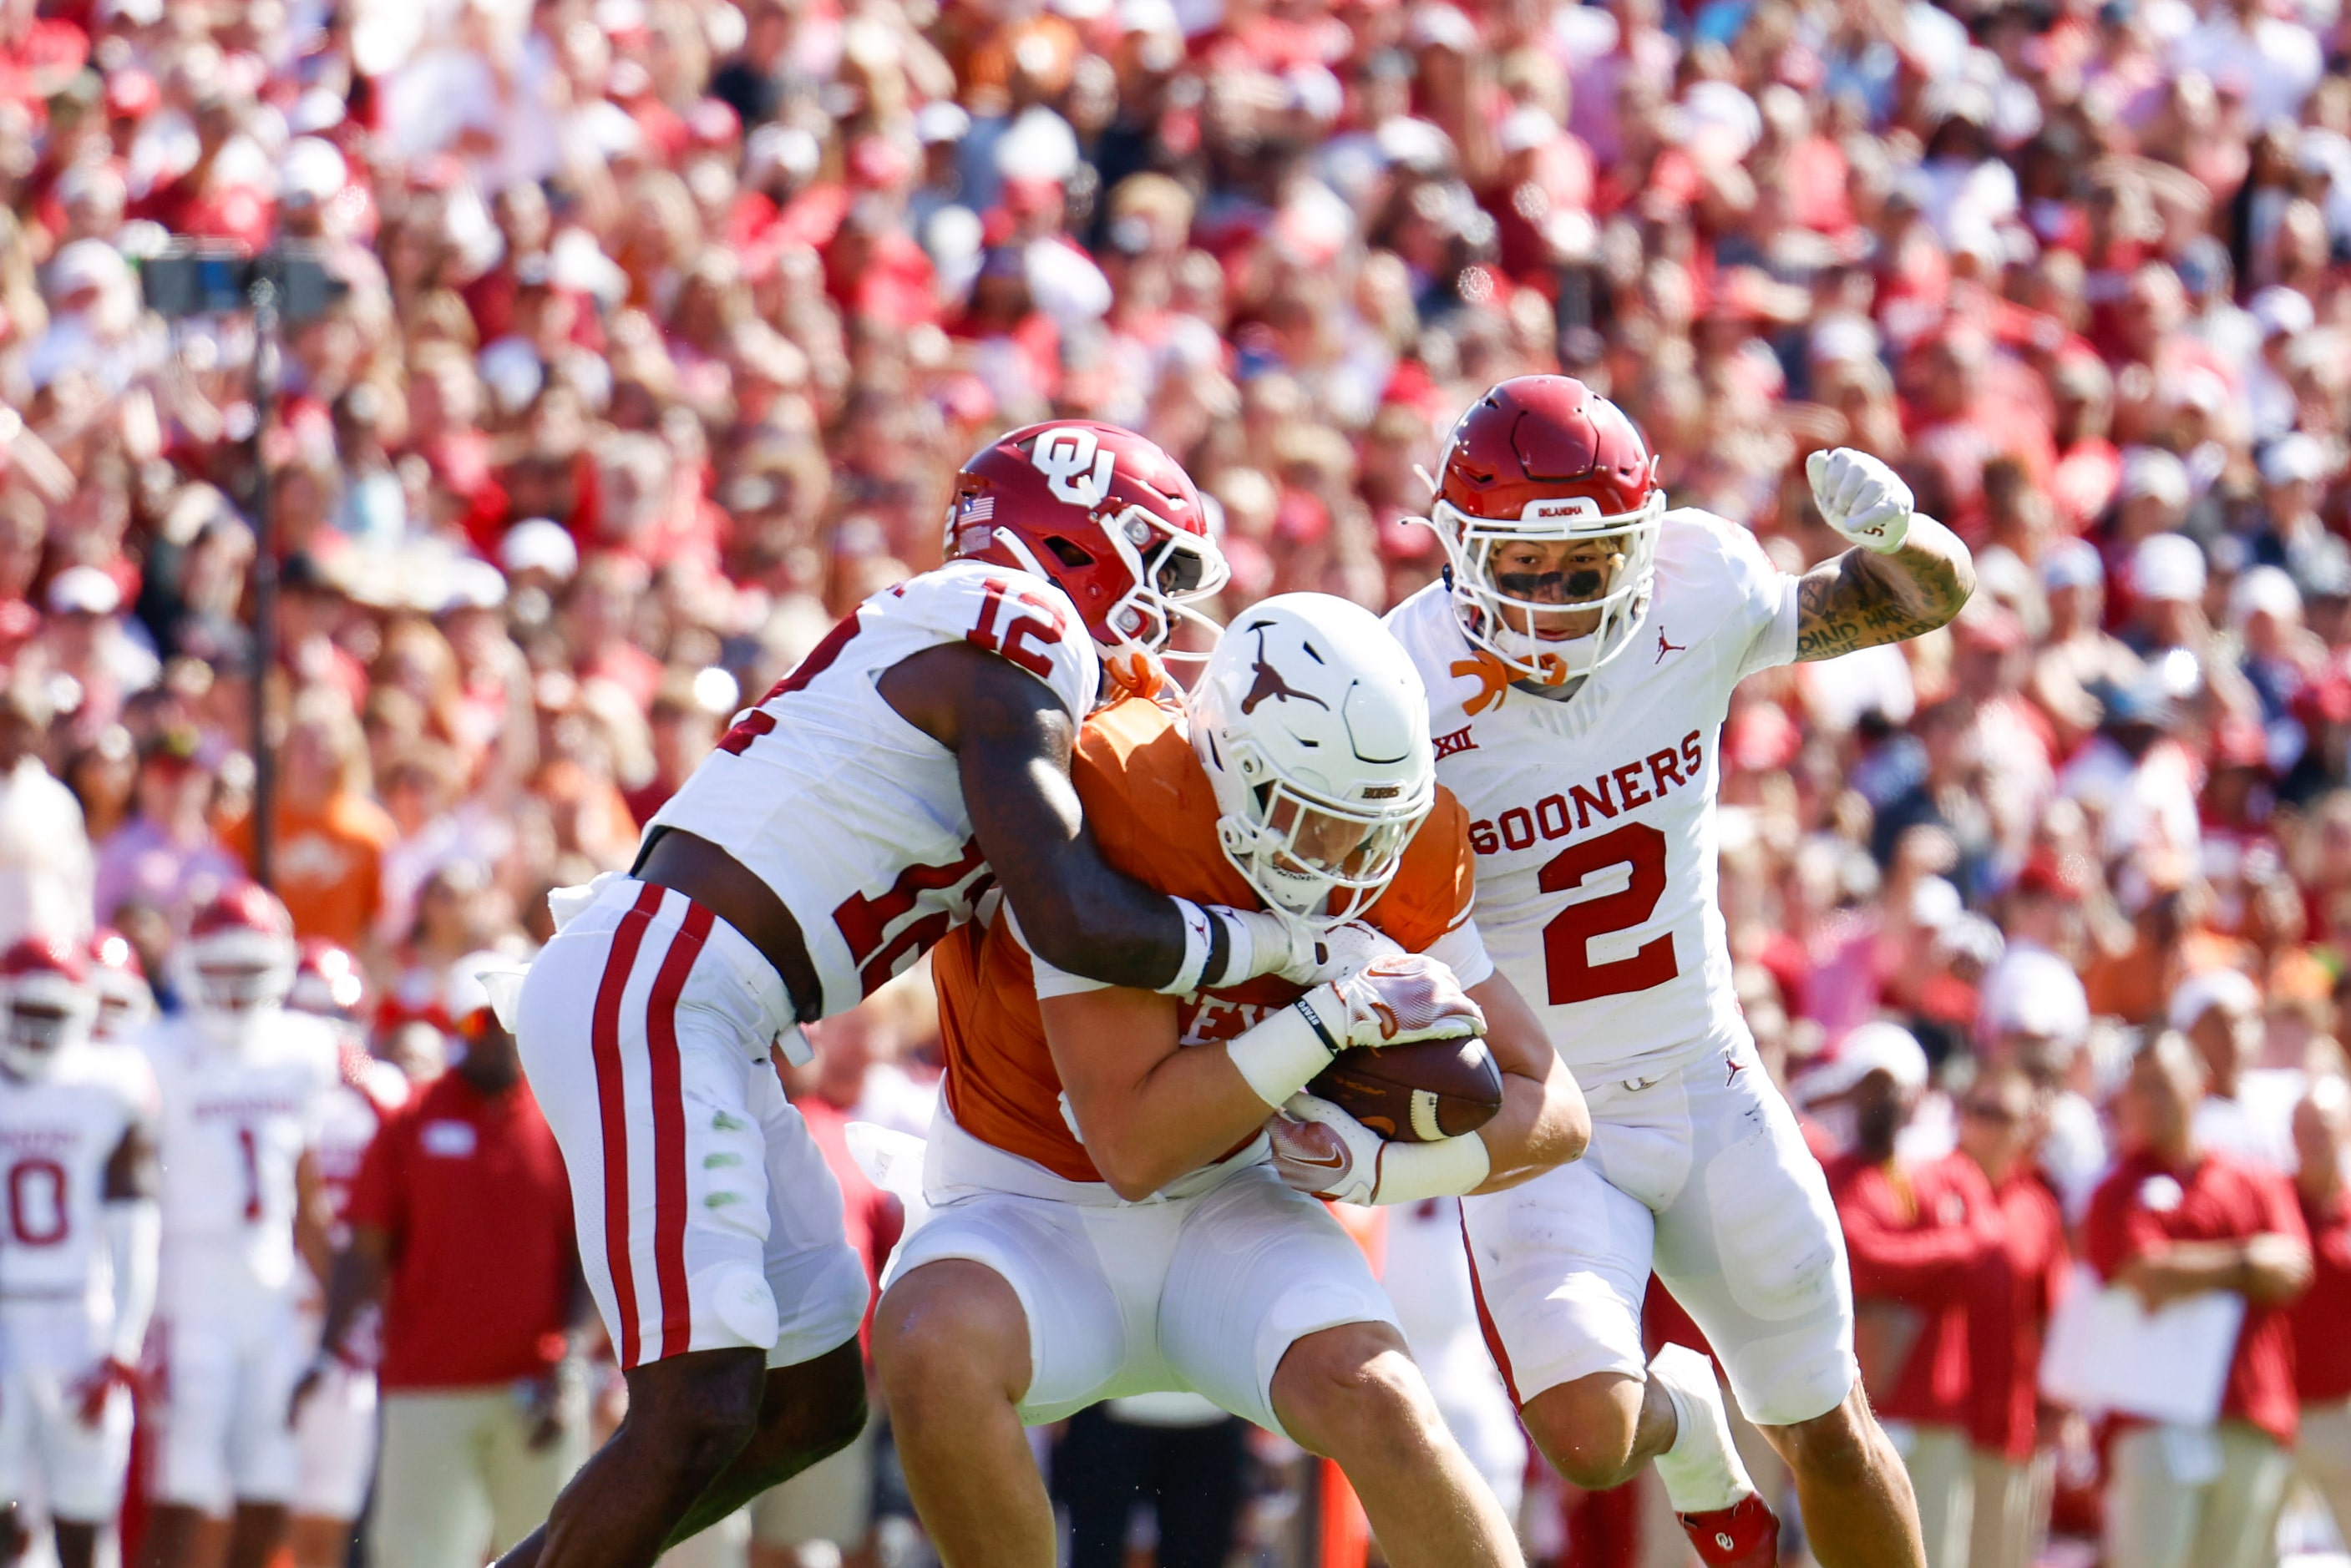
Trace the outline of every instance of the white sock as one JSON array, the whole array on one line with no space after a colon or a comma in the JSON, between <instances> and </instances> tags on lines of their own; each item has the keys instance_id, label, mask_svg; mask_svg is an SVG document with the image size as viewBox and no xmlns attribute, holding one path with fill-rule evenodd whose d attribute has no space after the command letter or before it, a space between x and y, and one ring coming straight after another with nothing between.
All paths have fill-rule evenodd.
<instances>
[{"instance_id":1,"label":"white sock","mask_svg":"<svg viewBox=\"0 0 2351 1568\"><path fill-rule=\"evenodd\" d=\"M1674 1443L1654 1460L1677 1513L1708 1512L1731 1507L1756 1490L1733 1444L1727 1414L1710 1359L1685 1346L1669 1345L1660 1349L1648 1366L1649 1375L1671 1397L1678 1428Z\"/></svg>"}]
</instances>

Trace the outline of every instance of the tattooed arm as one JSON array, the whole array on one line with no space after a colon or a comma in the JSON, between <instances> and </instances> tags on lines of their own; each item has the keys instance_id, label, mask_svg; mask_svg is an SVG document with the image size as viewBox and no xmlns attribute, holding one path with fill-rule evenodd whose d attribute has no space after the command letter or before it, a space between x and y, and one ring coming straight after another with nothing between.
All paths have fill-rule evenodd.
<instances>
[{"instance_id":1,"label":"tattooed arm","mask_svg":"<svg viewBox=\"0 0 2351 1568\"><path fill-rule=\"evenodd\" d=\"M1912 514L1902 546L1888 555L1856 546L1813 567L1799 579L1797 659L1806 661L1830 659L1865 648L1906 640L1949 623L1972 593L1976 580L1971 557L1965 545L1945 526L1922 514Z\"/></svg>"}]
</instances>

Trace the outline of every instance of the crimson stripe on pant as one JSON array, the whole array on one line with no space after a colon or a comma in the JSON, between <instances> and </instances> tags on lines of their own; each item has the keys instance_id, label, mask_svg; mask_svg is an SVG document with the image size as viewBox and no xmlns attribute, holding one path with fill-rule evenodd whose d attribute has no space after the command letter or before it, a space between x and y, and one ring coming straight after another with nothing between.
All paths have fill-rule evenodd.
<instances>
[{"instance_id":1,"label":"crimson stripe on pant","mask_svg":"<svg viewBox=\"0 0 2351 1568\"><path fill-rule=\"evenodd\" d=\"M635 1285L629 1251L629 1159L625 1088L620 1043L621 1005L646 930L666 891L659 885L646 884L615 929L597 996L591 1022L591 1050L597 1083L602 1147L606 1260L615 1295L620 1328L619 1363L624 1369L638 1365L641 1342Z\"/></svg>"},{"instance_id":2,"label":"crimson stripe on pant","mask_svg":"<svg viewBox=\"0 0 2351 1568\"><path fill-rule=\"evenodd\" d=\"M1466 1256L1468 1260L1477 1317L1482 1335L1510 1395L1514 1409L1522 1408L1525 1402L1520 1396L1508 1352L1486 1303L1473 1245L1467 1228L1466 1206L1458 1210Z\"/></svg>"},{"instance_id":3,"label":"crimson stripe on pant","mask_svg":"<svg viewBox=\"0 0 2351 1568\"><path fill-rule=\"evenodd\" d=\"M692 1315L684 1245L688 1204L684 1117L675 1015L679 997L714 922L711 911L689 900L682 925L671 940L648 997L646 1023L653 1134L655 1202L654 1255L661 1315L660 1357L683 1353L691 1345Z\"/></svg>"}]
</instances>

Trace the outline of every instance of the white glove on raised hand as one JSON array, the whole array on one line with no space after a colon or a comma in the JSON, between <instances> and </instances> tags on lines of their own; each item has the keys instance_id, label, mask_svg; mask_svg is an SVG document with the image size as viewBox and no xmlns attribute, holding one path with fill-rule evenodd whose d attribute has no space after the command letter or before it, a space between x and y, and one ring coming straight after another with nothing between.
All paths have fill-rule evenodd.
<instances>
[{"instance_id":1,"label":"white glove on raised hand","mask_svg":"<svg viewBox=\"0 0 2351 1568\"><path fill-rule=\"evenodd\" d=\"M1397 952L1374 959L1363 969L1316 987L1296 1004L1317 1021L1332 1049L1384 1047L1428 1040L1485 1035L1487 1024L1480 1008L1466 992L1449 967L1424 954Z\"/></svg>"},{"instance_id":2,"label":"white glove on raised hand","mask_svg":"<svg viewBox=\"0 0 2351 1568\"><path fill-rule=\"evenodd\" d=\"M1811 453L1806 462L1807 475L1818 508L1828 525L1847 540L1879 554L1891 554L1902 545L1916 507L1911 491L1882 460L1849 447Z\"/></svg>"},{"instance_id":3,"label":"white glove on raised hand","mask_svg":"<svg viewBox=\"0 0 2351 1568\"><path fill-rule=\"evenodd\" d=\"M1329 1200L1368 1206L1407 1202L1469 1193L1484 1182L1491 1168L1484 1141L1474 1134L1424 1144L1384 1141L1340 1107L1319 1097L1301 1092L1267 1126L1276 1174L1292 1189Z\"/></svg>"}]
</instances>

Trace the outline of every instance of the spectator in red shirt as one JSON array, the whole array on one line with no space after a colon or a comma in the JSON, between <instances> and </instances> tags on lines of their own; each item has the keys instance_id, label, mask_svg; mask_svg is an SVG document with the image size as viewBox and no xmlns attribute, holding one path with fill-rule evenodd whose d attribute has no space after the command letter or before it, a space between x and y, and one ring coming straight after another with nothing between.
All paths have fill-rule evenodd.
<instances>
[{"instance_id":1,"label":"spectator in red shirt","mask_svg":"<svg viewBox=\"0 0 2351 1568\"><path fill-rule=\"evenodd\" d=\"M2085 1257L2105 1282L2132 1290L2149 1309L2218 1290L2241 1294L2247 1302L2215 1427L2200 1429L2121 1422L2110 1451L2105 1560L2108 1568L2256 1568L2271 1560L2274 1524L2291 1473L2297 1414L2288 1306L2311 1282L2312 1262L2304 1223L2285 1178L2199 1147L2192 1129L2206 1087L2203 1060L2183 1036L2167 1031L2139 1051L2116 1104L2124 1156L2093 1196L2081 1232Z\"/></svg>"},{"instance_id":2,"label":"spectator in red shirt","mask_svg":"<svg viewBox=\"0 0 2351 1568\"><path fill-rule=\"evenodd\" d=\"M1989 1185L2000 1221L2001 1242L1974 1278L1967 1306L1974 1505L1969 1568L2031 1568L2048 1525L2055 1459L2040 1429L2037 1375L2046 1325L2067 1277L2068 1259L2061 1206L2031 1158L2045 1120L2039 1092L2022 1067L2009 1064L1981 1072L1959 1101L1959 1152L1978 1167Z\"/></svg>"},{"instance_id":3,"label":"spectator in red shirt","mask_svg":"<svg viewBox=\"0 0 2351 1568\"><path fill-rule=\"evenodd\" d=\"M1855 1347L1865 1386L1911 1474L1929 1568L1966 1563L1970 1534L1969 1305L1970 1289L2001 1243L1997 1208L1982 1171L1962 1153L1916 1161L1896 1157L1896 1142L1928 1084L1927 1058L1914 1036L1897 1025L1879 1021L1853 1031L1800 1087L1815 1106L1849 1105L1855 1141L1825 1168L1845 1235L1855 1303Z\"/></svg>"},{"instance_id":4,"label":"spectator in red shirt","mask_svg":"<svg viewBox=\"0 0 2351 1568\"><path fill-rule=\"evenodd\" d=\"M584 1375L574 1343L589 1302L577 1259L568 1185L555 1141L521 1073L512 1037L496 1021L474 963L451 974L450 1006L464 1049L455 1064L385 1122L366 1153L349 1203L352 1239L335 1269L319 1355L340 1355L362 1306L383 1303L382 1438L374 1499L371 1560L381 1568L477 1568L486 1553L505 1551L537 1526L588 1452Z\"/></svg>"},{"instance_id":5,"label":"spectator in red shirt","mask_svg":"<svg viewBox=\"0 0 2351 1568\"><path fill-rule=\"evenodd\" d=\"M2300 1427L2294 1459L2303 1479L2325 1499L2341 1533L2351 1535L2351 1192L2346 1189L2343 1150L2351 1138L2351 1088L2340 1077L2325 1077L2314 1084L2294 1115L2294 1134L2299 1158L2296 1191L2312 1245L2312 1286L2292 1307L2296 1390L2300 1403Z\"/></svg>"}]
</instances>

